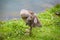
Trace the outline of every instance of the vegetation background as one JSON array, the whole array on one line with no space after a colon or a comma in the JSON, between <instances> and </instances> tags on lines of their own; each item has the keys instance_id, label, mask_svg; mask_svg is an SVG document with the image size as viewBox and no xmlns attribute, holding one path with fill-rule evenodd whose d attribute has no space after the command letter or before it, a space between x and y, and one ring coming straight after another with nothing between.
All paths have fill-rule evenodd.
<instances>
[{"instance_id":1,"label":"vegetation background","mask_svg":"<svg viewBox=\"0 0 60 40\"><path fill-rule=\"evenodd\" d=\"M25 29L29 28L29 26L25 25L24 21L21 19L17 19L19 20L15 19L6 21L0 21L0 40L60 40L60 15L59 13L59 15L56 15L56 12L59 12L60 14L60 9L60 4L57 4L57 5L53 7L50 9L46 9L46 11L39 13L37 15L42 25L42 27L36 27L32 29L32 36L30 37L29 35L25 35Z\"/></svg>"}]
</instances>

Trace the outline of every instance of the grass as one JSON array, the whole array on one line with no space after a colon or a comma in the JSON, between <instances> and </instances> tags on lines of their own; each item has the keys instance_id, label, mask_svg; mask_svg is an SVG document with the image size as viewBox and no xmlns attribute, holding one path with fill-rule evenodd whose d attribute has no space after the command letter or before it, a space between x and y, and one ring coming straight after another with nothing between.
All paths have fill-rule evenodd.
<instances>
[{"instance_id":1,"label":"grass","mask_svg":"<svg viewBox=\"0 0 60 40\"><path fill-rule=\"evenodd\" d=\"M37 15L42 25L42 27L37 27L33 28L32 32L32 36L30 37L29 35L25 35L25 29L29 28L29 26L25 25L24 21L22 19L18 20L9 20L5 22L0 22L0 40L60 40L60 16L55 15L54 11L55 13L56 10L54 9L60 9L60 8L53 8L51 9L46 11L38 14Z\"/></svg>"}]
</instances>

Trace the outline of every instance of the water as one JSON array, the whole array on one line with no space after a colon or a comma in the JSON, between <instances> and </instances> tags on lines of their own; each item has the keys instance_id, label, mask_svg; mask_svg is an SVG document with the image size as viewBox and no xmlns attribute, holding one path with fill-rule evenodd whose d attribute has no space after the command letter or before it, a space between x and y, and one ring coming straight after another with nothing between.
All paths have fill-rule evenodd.
<instances>
[{"instance_id":1,"label":"water","mask_svg":"<svg viewBox=\"0 0 60 40\"><path fill-rule=\"evenodd\" d=\"M60 3L60 0L0 0L0 20L6 20L14 18L20 18L20 15L19 14L21 9L26 9L31 10L37 13L38 13L45 10L47 8L53 7L55 4Z\"/></svg>"}]
</instances>

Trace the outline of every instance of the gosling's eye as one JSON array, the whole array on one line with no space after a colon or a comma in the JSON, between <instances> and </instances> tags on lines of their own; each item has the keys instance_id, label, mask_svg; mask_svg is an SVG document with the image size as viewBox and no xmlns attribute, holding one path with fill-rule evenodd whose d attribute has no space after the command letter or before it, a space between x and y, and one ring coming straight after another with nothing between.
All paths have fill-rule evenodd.
<instances>
[{"instance_id":1,"label":"gosling's eye","mask_svg":"<svg viewBox=\"0 0 60 40\"><path fill-rule=\"evenodd\" d=\"M29 17L24 17L27 18Z\"/></svg>"},{"instance_id":2,"label":"gosling's eye","mask_svg":"<svg viewBox=\"0 0 60 40\"><path fill-rule=\"evenodd\" d=\"M27 19L29 17L22 17L23 19Z\"/></svg>"}]
</instances>

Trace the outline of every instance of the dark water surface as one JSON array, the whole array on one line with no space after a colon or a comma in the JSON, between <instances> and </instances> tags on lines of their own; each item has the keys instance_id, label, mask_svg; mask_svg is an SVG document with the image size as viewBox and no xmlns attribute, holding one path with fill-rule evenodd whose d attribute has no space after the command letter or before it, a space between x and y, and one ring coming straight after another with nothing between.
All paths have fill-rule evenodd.
<instances>
[{"instance_id":1,"label":"dark water surface","mask_svg":"<svg viewBox=\"0 0 60 40\"><path fill-rule=\"evenodd\" d=\"M38 13L45 10L47 8L53 7L55 4L60 3L60 0L0 0L0 20L6 20L14 18L20 18L20 17L19 13L21 9L25 9L32 10L37 13Z\"/></svg>"}]
</instances>

